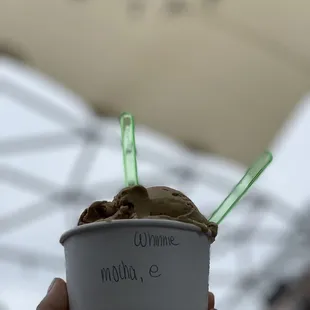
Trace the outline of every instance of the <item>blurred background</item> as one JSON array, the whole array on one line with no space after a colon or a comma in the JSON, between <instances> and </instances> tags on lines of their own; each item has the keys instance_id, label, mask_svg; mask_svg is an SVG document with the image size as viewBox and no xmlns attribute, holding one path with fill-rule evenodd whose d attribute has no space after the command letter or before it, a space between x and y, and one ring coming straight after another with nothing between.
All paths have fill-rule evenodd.
<instances>
[{"instance_id":1,"label":"blurred background","mask_svg":"<svg viewBox=\"0 0 310 310\"><path fill-rule=\"evenodd\" d=\"M123 186L123 177L118 116L123 111L134 113L137 125L138 168L141 183L145 185L165 185L175 187L189 195L207 217L242 176L247 166L268 148L274 153L274 162L236 209L221 225L219 235L212 247L210 289L216 294L216 309L269 310L310 310L310 191L310 97L310 39L310 2L305 0L97 0L0 0L0 193L1 197L0 220L0 310L33 310L44 294L51 280L56 276L64 277L63 249L58 242L61 233L76 224L80 212L95 200L112 198Z\"/></svg>"}]
</instances>

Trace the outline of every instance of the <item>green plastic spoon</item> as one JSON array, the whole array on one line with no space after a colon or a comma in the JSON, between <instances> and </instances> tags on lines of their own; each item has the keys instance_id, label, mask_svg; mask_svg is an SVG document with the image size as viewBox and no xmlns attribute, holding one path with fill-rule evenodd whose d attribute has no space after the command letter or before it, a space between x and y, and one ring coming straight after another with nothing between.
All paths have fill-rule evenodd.
<instances>
[{"instance_id":1,"label":"green plastic spoon","mask_svg":"<svg viewBox=\"0 0 310 310\"><path fill-rule=\"evenodd\" d=\"M138 185L138 181L137 164L136 156L135 133L135 126L134 119L132 115L128 113L123 113L120 117L121 134L122 140L123 164L124 169L125 183L126 187L131 186Z\"/></svg>"},{"instance_id":2,"label":"green plastic spoon","mask_svg":"<svg viewBox=\"0 0 310 310\"><path fill-rule=\"evenodd\" d=\"M230 193L220 205L213 213L209 219L209 221L219 224L228 214L236 205L253 184L259 177L271 162L273 158L271 153L266 151L260 157L247 171L243 177L237 185L233 189Z\"/></svg>"}]
</instances>

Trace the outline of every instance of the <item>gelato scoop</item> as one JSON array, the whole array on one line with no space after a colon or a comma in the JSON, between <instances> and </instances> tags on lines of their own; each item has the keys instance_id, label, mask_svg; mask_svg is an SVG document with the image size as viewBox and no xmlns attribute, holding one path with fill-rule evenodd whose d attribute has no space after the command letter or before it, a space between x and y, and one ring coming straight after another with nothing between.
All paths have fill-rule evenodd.
<instances>
[{"instance_id":1,"label":"gelato scoop","mask_svg":"<svg viewBox=\"0 0 310 310\"><path fill-rule=\"evenodd\" d=\"M218 228L217 224L210 222L201 214L193 202L185 195L181 192L168 187L160 186L146 188L139 185L138 186L128 187L120 191L114 198L112 202L104 201L97 201L91 204L81 215L77 224L80 225L103 221L109 221L123 219L139 219L152 218L165 219L183 222L196 225L204 232L208 234L212 242L215 240Z\"/></svg>"}]
</instances>

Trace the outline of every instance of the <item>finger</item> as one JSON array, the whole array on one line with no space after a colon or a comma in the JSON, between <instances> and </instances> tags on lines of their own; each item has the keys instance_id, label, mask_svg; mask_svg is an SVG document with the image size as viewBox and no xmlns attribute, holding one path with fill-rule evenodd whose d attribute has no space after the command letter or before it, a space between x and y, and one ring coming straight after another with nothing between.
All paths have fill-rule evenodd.
<instances>
[{"instance_id":1,"label":"finger","mask_svg":"<svg viewBox=\"0 0 310 310\"><path fill-rule=\"evenodd\" d=\"M56 278L52 283L49 288L47 294L40 303L37 308L37 310L68 310L68 302L67 289L66 284L62 279Z\"/></svg>"},{"instance_id":2,"label":"finger","mask_svg":"<svg viewBox=\"0 0 310 310\"><path fill-rule=\"evenodd\" d=\"M208 295L208 310L210 310L214 309L215 304L215 300L214 295L212 292L209 292Z\"/></svg>"}]
</instances>

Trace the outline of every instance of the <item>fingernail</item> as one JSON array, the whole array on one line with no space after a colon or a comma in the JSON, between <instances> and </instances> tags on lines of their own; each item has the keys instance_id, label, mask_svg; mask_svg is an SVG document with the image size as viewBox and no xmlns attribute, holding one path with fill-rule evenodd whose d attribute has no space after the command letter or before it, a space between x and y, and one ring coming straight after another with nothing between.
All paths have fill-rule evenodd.
<instances>
[{"instance_id":1,"label":"fingernail","mask_svg":"<svg viewBox=\"0 0 310 310\"><path fill-rule=\"evenodd\" d=\"M47 292L48 294L50 292L55 284L56 280L56 279L55 277L49 286Z\"/></svg>"}]
</instances>

